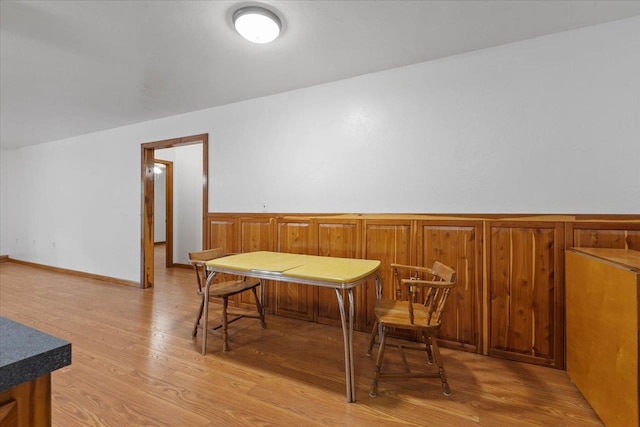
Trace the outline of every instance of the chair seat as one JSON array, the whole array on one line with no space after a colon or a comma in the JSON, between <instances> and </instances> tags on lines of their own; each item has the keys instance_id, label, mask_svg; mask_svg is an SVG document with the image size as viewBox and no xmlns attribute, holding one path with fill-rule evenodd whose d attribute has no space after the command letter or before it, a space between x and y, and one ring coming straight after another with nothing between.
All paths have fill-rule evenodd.
<instances>
[{"instance_id":1,"label":"chair seat","mask_svg":"<svg viewBox=\"0 0 640 427\"><path fill-rule=\"evenodd\" d=\"M228 324L245 317L258 318L263 329L267 326L264 319L264 309L261 303L262 296L258 296L257 289L261 284L261 280L254 278L240 278L235 275L229 275L225 277L236 279L216 283L213 279L218 279L216 273L207 271L207 261L226 256L223 248L217 248L202 251L189 253L189 259L195 270L198 287L198 294L201 298L199 311L191 336L196 337L202 316L208 313L208 304L205 308L205 300L211 302L211 298L220 298L222 302L220 324L208 329L215 330L222 329L223 352L227 352L229 348L228 337ZM253 314L243 307L241 301L234 301L238 306L234 308L234 302L229 300L231 297L249 290L252 292L256 310ZM203 329L202 346L202 355L206 354L207 335L209 331ZM208 287L208 295L204 294ZM230 320L229 315L233 316Z\"/></svg>"},{"instance_id":2,"label":"chair seat","mask_svg":"<svg viewBox=\"0 0 640 427\"><path fill-rule=\"evenodd\" d=\"M395 327L407 329L418 330L437 329L440 325L436 318L432 316L430 324L427 323L428 313L427 308L419 304L413 304L414 318L414 322L412 323L409 316L408 301L403 301L384 299L375 300L374 312L380 323L384 326Z\"/></svg>"},{"instance_id":3,"label":"chair seat","mask_svg":"<svg viewBox=\"0 0 640 427\"><path fill-rule=\"evenodd\" d=\"M209 295L212 297L217 297L232 296L258 286L261 282L257 279L252 278L248 278L244 280L236 280L223 282L212 284L209 291Z\"/></svg>"}]
</instances>

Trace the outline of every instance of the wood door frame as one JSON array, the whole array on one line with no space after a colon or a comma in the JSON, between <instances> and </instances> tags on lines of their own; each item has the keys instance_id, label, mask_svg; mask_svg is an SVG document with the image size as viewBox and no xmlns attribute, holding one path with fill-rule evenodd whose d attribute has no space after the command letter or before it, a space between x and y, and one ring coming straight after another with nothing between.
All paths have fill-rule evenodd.
<instances>
[{"instance_id":1,"label":"wood door frame","mask_svg":"<svg viewBox=\"0 0 640 427\"><path fill-rule=\"evenodd\" d=\"M166 221L165 226L165 265L168 269L174 266L173 261L173 162L160 159L154 159L154 163L159 163L165 165L165 214Z\"/></svg>"},{"instance_id":2,"label":"wood door frame","mask_svg":"<svg viewBox=\"0 0 640 427\"><path fill-rule=\"evenodd\" d=\"M141 221L141 269L140 288L153 288L154 280L154 171L153 169L155 161L154 154L155 149L162 149L202 143L203 150L203 163L202 234L203 248L207 239L208 230L205 225L206 216L208 209L208 133L146 143L141 144Z\"/></svg>"}]
</instances>

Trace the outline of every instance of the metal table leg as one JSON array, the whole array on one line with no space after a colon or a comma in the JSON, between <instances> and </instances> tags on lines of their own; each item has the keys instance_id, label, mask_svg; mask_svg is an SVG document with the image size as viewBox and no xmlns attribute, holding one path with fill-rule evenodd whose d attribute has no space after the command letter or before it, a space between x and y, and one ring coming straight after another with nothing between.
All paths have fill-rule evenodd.
<instances>
[{"instance_id":1,"label":"metal table leg","mask_svg":"<svg viewBox=\"0 0 640 427\"><path fill-rule=\"evenodd\" d=\"M352 289L348 289L349 309L348 320L346 317L344 302L341 289L335 288L340 310L344 344L345 364L346 398L348 403L355 402L355 376L354 369L353 346L353 319L354 315L353 294Z\"/></svg>"},{"instance_id":2,"label":"metal table leg","mask_svg":"<svg viewBox=\"0 0 640 427\"><path fill-rule=\"evenodd\" d=\"M208 329L208 319L209 297L209 293L210 285L212 280L216 274L216 272L211 272L207 278L205 285L204 291L203 324L202 330L203 334L202 339L202 349L201 354L204 355L206 354L206 349Z\"/></svg>"}]
</instances>

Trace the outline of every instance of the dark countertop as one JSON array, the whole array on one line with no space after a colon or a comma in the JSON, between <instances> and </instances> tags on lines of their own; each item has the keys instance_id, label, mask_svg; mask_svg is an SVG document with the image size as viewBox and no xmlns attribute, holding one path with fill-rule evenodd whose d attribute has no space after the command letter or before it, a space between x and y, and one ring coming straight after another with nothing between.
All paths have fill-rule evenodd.
<instances>
[{"instance_id":1,"label":"dark countertop","mask_svg":"<svg viewBox=\"0 0 640 427\"><path fill-rule=\"evenodd\" d=\"M52 336L4 317L0 317L0 392L25 382L33 380L60 368L71 364L71 343Z\"/></svg>"}]
</instances>

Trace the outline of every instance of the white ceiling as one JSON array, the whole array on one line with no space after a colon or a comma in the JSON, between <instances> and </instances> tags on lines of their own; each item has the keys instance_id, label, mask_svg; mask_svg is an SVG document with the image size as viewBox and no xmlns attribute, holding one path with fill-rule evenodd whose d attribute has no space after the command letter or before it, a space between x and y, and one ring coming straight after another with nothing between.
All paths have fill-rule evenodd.
<instances>
[{"instance_id":1,"label":"white ceiling","mask_svg":"<svg viewBox=\"0 0 640 427\"><path fill-rule=\"evenodd\" d=\"M237 8L255 2L233 1L2 1L0 5L0 143L3 148L16 148L282 92L410 64L633 16L640 15L640 1L262 1L282 18L285 28L280 38L267 46L246 42L232 29L231 15Z\"/></svg>"}]
</instances>

